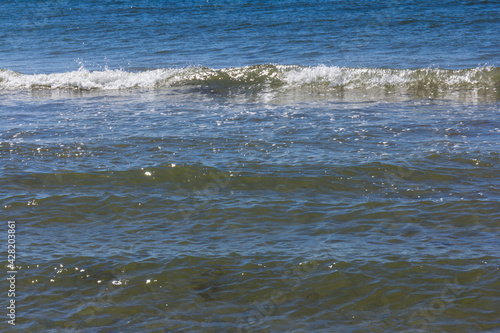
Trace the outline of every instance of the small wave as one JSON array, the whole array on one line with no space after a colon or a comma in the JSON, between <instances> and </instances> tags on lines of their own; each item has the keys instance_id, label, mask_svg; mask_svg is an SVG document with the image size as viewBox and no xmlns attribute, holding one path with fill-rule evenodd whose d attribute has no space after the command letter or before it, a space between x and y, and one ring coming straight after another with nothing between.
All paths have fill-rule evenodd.
<instances>
[{"instance_id":1,"label":"small wave","mask_svg":"<svg viewBox=\"0 0 500 333\"><path fill-rule=\"evenodd\" d=\"M355 68L328 66L314 66L310 67L287 65L264 64L251 66L216 69L205 67L165 68L135 72L118 69L107 69L99 71L90 71L84 68L74 71L62 73L28 75L6 69L0 70L0 90L79 90L83 91L98 90L126 90L141 89L152 90L187 86L206 87L216 91L248 90L257 92L266 91L311 90L318 92L379 91L432 95L443 93L466 91L485 91L497 95L500 91L500 68L490 66L456 70L433 68L409 69Z\"/></svg>"},{"instance_id":2,"label":"small wave","mask_svg":"<svg viewBox=\"0 0 500 333\"><path fill-rule=\"evenodd\" d=\"M500 84L500 69L493 67L481 67L469 69L455 70L449 70L433 68L413 69L389 69L367 68L344 68L336 67L319 66L315 67L305 67L294 70L290 70L287 74L286 79L288 84L323 84L333 87L340 87L349 89L364 88L398 87L417 88L425 86L430 88L453 89L453 88L496 87Z\"/></svg>"},{"instance_id":3,"label":"small wave","mask_svg":"<svg viewBox=\"0 0 500 333\"><path fill-rule=\"evenodd\" d=\"M175 69L163 69L151 70L140 72L129 72L122 70L112 70L108 69L100 71L90 71L81 67L78 71L74 71L62 73L28 75L8 70L0 70L0 88L7 90L51 89L64 89L87 90L103 89L104 90L116 90L138 88L150 89L155 87L157 83L168 79L175 76L179 71Z\"/></svg>"}]
</instances>

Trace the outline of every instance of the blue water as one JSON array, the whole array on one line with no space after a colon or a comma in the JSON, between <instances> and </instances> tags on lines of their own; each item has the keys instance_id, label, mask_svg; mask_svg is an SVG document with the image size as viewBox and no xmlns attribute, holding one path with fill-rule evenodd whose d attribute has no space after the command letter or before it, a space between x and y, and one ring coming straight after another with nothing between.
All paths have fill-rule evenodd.
<instances>
[{"instance_id":1,"label":"blue water","mask_svg":"<svg viewBox=\"0 0 500 333\"><path fill-rule=\"evenodd\" d=\"M8 221L16 221L16 326L5 315L0 331L49 332L493 332L500 330L500 177L500 1L362 1L100 1L3 1L0 10L0 218L6 240ZM0 282L0 304L10 304L8 280ZM7 275L7 242L0 245Z\"/></svg>"},{"instance_id":2,"label":"blue water","mask_svg":"<svg viewBox=\"0 0 500 333\"><path fill-rule=\"evenodd\" d=\"M26 73L51 73L78 69L82 64L90 70L101 69L105 67L130 69L157 68L196 65L219 68L271 63L301 65L333 65L342 67L409 68L437 67L455 69L499 64L499 50L500 4L496 1L391 1L182 1L45 1L7 1L1 12L1 53L2 67Z\"/></svg>"}]
</instances>

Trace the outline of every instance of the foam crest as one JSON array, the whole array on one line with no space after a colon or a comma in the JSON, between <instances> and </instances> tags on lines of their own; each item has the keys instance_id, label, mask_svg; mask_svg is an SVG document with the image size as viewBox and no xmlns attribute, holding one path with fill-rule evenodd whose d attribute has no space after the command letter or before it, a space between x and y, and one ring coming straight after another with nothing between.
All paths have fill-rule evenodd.
<instances>
[{"instance_id":1,"label":"foam crest","mask_svg":"<svg viewBox=\"0 0 500 333\"><path fill-rule=\"evenodd\" d=\"M488 87L495 88L500 81L500 72L499 68L491 67L481 67L469 69L457 70L448 70L431 68L417 69L402 69L356 68L347 68L320 66L315 67L306 67L290 68L284 77L288 85L323 84L333 87L339 87L351 89L362 88L377 88L390 86L397 87L403 87L422 86L446 88L477 87Z\"/></svg>"},{"instance_id":2,"label":"foam crest","mask_svg":"<svg viewBox=\"0 0 500 333\"><path fill-rule=\"evenodd\" d=\"M433 68L409 69L355 68L331 66L313 66L309 67L286 65L263 64L250 66L216 69L206 67L166 68L133 72L118 69L114 70L90 71L84 68L74 71L62 73L28 75L8 70L0 70L0 90L38 90L43 89L96 90L165 89L171 87L188 86L207 87L215 91L251 91L257 93L264 91L282 92L290 90L306 92L312 88L320 92L365 91L376 91L389 90L403 94L432 95L443 93L447 94L460 92L485 91L497 97L500 89L500 68L492 67L481 67L457 70L449 70Z\"/></svg>"},{"instance_id":3,"label":"foam crest","mask_svg":"<svg viewBox=\"0 0 500 333\"><path fill-rule=\"evenodd\" d=\"M101 71L90 71L81 67L78 71L74 71L62 73L27 75L8 70L0 70L0 88L10 90L45 89L68 89L91 90L95 89L112 90L116 90L138 88L154 88L160 82L167 80L180 71L176 69L163 69L151 70L140 72L129 72L122 70L112 70L108 69Z\"/></svg>"}]
</instances>

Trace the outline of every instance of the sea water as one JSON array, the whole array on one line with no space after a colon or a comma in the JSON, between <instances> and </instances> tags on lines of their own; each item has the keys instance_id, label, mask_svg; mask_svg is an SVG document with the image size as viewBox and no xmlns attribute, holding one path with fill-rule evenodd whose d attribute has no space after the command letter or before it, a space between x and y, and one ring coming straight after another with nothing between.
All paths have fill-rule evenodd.
<instances>
[{"instance_id":1,"label":"sea water","mask_svg":"<svg viewBox=\"0 0 500 333\"><path fill-rule=\"evenodd\" d=\"M493 332L500 329L500 117L500 1L410 1L252 1L110 1L3 1L0 10L0 193L4 276L15 275L15 280L1 279L4 314L1 331L53 332ZM14 319L8 305L15 301ZM11 245L15 228L15 250Z\"/></svg>"}]
</instances>

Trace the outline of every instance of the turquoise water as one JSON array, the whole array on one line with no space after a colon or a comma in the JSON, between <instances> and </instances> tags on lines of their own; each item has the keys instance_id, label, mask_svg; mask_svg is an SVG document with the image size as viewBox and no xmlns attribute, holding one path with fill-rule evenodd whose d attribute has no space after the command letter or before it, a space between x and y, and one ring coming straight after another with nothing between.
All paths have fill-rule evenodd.
<instances>
[{"instance_id":1,"label":"turquoise water","mask_svg":"<svg viewBox=\"0 0 500 333\"><path fill-rule=\"evenodd\" d=\"M88 1L6 1L0 10L0 191L5 277L16 268L16 297L7 296L11 284L5 278L0 285L5 312L1 331L47 332L493 332L500 330L500 212L499 207L500 117L500 3L496 1L260 1ZM16 266L8 267L8 221L16 221ZM15 326L8 323L9 300L16 299Z\"/></svg>"}]
</instances>

